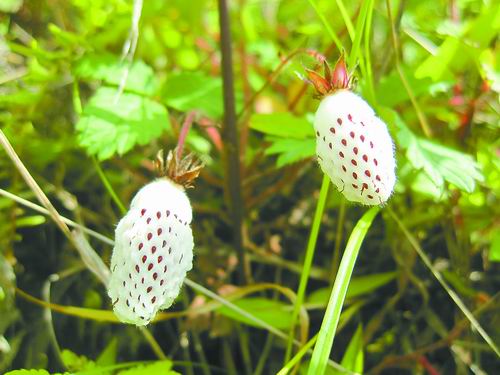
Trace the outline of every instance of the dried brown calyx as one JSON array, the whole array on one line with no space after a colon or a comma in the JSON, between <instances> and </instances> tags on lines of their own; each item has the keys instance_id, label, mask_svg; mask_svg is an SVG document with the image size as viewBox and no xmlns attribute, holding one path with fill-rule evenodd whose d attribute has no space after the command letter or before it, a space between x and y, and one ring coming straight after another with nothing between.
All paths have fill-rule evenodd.
<instances>
[{"instance_id":1,"label":"dried brown calyx","mask_svg":"<svg viewBox=\"0 0 500 375\"><path fill-rule=\"evenodd\" d=\"M336 64L332 72L327 61L323 61L324 71L324 76L310 69L306 69L306 71L308 78L315 88L317 92L317 96L321 97L342 89L351 89L353 77L349 73L345 61L344 55L342 54Z\"/></svg>"},{"instance_id":2,"label":"dried brown calyx","mask_svg":"<svg viewBox=\"0 0 500 375\"><path fill-rule=\"evenodd\" d=\"M169 178L176 183L186 188L193 188L193 182L199 175L203 167L203 163L195 158L194 154L190 153L185 157L179 158L177 147L173 150L169 151L167 156L165 157L163 150L160 150L157 155L155 162L158 174Z\"/></svg>"}]
</instances>

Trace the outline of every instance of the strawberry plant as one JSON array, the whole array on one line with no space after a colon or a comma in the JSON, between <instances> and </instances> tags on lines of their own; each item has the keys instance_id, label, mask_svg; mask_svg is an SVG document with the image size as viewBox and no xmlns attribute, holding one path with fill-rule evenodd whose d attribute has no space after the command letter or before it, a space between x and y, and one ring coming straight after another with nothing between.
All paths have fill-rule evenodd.
<instances>
[{"instance_id":1,"label":"strawberry plant","mask_svg":"<svg viewBox=\"0 0 500 375\"><path fill-rule=\"evenodd\" d=\"M498 41L500 5L492 1L287 1L69 0L65 1L1 0L0 11L0 373L16 374L360 374L493 374L498 372L500 339L498 305L500 247L498 198L500 194Z\"/></svg>"}]
</instances>

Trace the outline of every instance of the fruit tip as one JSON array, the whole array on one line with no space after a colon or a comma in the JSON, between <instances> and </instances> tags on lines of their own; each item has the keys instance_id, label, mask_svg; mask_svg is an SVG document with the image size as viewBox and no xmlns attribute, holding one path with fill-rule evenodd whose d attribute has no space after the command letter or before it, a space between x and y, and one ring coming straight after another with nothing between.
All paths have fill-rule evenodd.
<instances>
[{"instance_id":1,"label":"fruit tip","mask_svg":"<svg viewBox=\"0 0 500 375\"><path fill-rule=\"evenodd\" d=\"M337 61L332 72L327 60L323 61L324 74L322 75L310 69L305 69L310 82L315 88L319 97L322 97L338 90L347 89L348 91L351 87L352 78L348 71L343 51L340 57Z\"/></svg>"},{"instance_id":2,"label":"fruit tip","mask_svg":"<svg viewBox=\"0 0 500 375\"><path fill-rule=\"evenodd\" d=\"M192 188L194 180L198 177L204 165L201 161L197 160L195 156L191 153L182 158L178 158L177 146L174 150L170 150L166 158L162 148L158 151L155 163L158 174L162 177L167 177L184 188Z\"/></svg>"}]
</instances>

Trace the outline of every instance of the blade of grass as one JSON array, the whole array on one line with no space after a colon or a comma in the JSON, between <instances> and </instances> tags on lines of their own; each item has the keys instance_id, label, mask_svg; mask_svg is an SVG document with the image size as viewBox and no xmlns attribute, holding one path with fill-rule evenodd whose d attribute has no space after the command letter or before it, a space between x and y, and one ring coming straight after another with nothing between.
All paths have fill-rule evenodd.
<instances>
[{"instance_id":1,"label":"blade of grass","mask_svg":"<svg viewBox=\"0 0 500 375\"><path fill-rule=\"evenodd\" d=\"M399 75L402 83L404 87L407 92L411 102L414 108L420 123L422 129L424 133L427 137L432 137L432 131L428 124L427 120L416 99L415 95L412 90L401 67L401 63L399 53L399 49L397 36L395 27L391 11L390 0L386 0L387 13L391 31L393 45L395 56L396 68Z\"/></svg>"},{"instance_id":2,"label":"blade of grass","mask_svg":"<svg viewBox=\"0 0 500 375\"><path fill-rule=\"evenodd\" d=\"M372 66L371 63L371 57L370 40L372 24L373 14L374 0L369 0L368 14L367 15L364 36L364 55L365 69L365 73L364 77L367 83L368 91L368 100L372 106L376 107L377 105L374 87Z\"/></svg>"},{"instance_id":3,"label":"blade of grass","mask_svg":"<svg viewBox=\"0 0 500 375\"><path fill-rule=\"evenodd\" d=\"M332 39L338 49L341 51L344 49L339 37L337 36L335 32L331 27L326 18L322 13L314 0L308 0L310 4L313 8L324 25L328 33Z\"/></svg>"},{"instance_id":4,"label":"blade of grass","mask_svg":"<svg viewBox=\"0 0 500 375\"><path fill-rule=\"evenodd\" d=\"M405 236L424 263L455 303L488 345L496 353L499 358L500 356L500 351L492 339L476 319L472 313L458 295L446 282L440 272L436 269L419 244L417 240L408 230L404 224L394 212L388 206L387 210L394 220L398 225Z\"/></svg>"},{"instance_id":5,"label":"blade of grass","mask_svg":"<svg viewBox=\"0 0 500 375\"><path fill-rule=\"evenodd\" d=\"M124 205L119 198L111 185L111 184L105 174L97 160L93 157L92 156L92 160L98 174L106 189L110 195L110 196L115 203L119 209L121 214L124 215L126 214L127 210Z\"/></svg>"},{"instance_id":6,"label":"blade of grass","mask_svg":"<svg viewBox=\"0 0 500 375\"><path fill-rule=\"evenodd\" d=\"M344 252L330 297L329 301L319 333L318 339L314 349L308 373L308 375L322 375L325 371L333 343L342 308L354 267L359 251L367 232L380 209L379 207L371 207L357 223L351 234Z\"/></svg>"},{"instance_id":7,"label":"blade of grass","mask_svg":"<svg viewBox=\"0 0 500 375\"><path fill-rule=\"evenodd\" d=\"M304 345L302 347L291 360L286 363L283 367L277 374L278 375L285 375L289 373L301 360L304 355L309 351L316 342L319 334L317 334L314 336Z\"/></svg>"},{"instance_id":8,"label":"blade of grass","mask_svg":"<svg viewBox=\"0 0 500 375\"><path fill-rule=\"evenodd\" d=\"M356 25L355 36L349 57L348 62L348 66L352 69L355 65L357 61L364 29L367 16L369 10L371 1L367 1L365 0L361 8L360 13L357 19ZM370 6L373 7L373 4Z\"/></svg>"},{"instance_id":9,"label":"blade of grass","mask_svg":"<svg viewBox=\"0 0 500 375\"><path fill-rule=\"evenodd\" d=\"M330 181L327 175L324 175L323 178L319 197L308 242L302 271L297 294L297 298L294 305L294 309L292 314L292 318L284 363L288 362L292 354L292 347L295 331L296 322L303 302L304 296L308 281L316 244L322 218L328 193Z\"/></svg>"},{"instance_id":10,"label":"blade of grass","mask_svg":"<svg viewBox=\"0 0 500 375\"><path fill-rule=\"evenodd\" d=\"M336 0L336 3L339 9L347 29L348 33L350 37L351 41L355 39L355 33L354 26L344 5L342 1L343 0Z\"/></svg>"}]
</instances>

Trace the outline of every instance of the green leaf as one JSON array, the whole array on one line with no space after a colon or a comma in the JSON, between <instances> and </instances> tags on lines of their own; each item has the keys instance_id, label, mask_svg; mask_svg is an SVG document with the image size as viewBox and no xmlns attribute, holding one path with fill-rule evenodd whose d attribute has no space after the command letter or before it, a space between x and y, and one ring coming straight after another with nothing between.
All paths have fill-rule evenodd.
<instances>
[{"instance_id":1,"label":"green leaf","mask_svg":"<svg viewBox=\"0 0 500 375\"><path fill-rule=\"evenodd\" d=\"M68 370L73 371L96 369L95 363L91 360L84 356L79 356L75 353L69 350L65 349L61 353L61 357L63 361L65 366Z\"/></svg>"},{"instance_id":2,"label":"green leaf","mask_svg":"<svg viewBox=\"0 0 500 375\"><path fill-rule=\"evenodd\" d=\"M172 370L172 363L169 359L164 361L158 361L154 363L145 365L141 365L136 367L119 372L120 375L180 375L177 372Z\"/></svg>"},{"instance_id":3,"label":"green leaf","mask_svg":"<svg viewBox=\"0 0 500 375\"><path fill-rule=\"evenodd\" d=\"M74 68L73 72L77 77L86 79L101 80L107 84L119 86L129 64L127 61L120 61L119 57L109 54L87 55L80 59ZM126 83L124 90L147 95L153 95L157 89L157 81L153 70L150 66L139 60L136 60L130 65Z\"/></svg>"},{"instance_id":4,"label":"green leaf","mask_svg":"<svg viewBox=\"0 0 500 375\"><path fill-rule=\"evenodd\" d=\"M95 155L102 161L116 154L122 155L131 149L137 144L143 145L160 136L162 132L170 127L168 112L164 106L143 96L129 93L123 93L115 104L116 88L102 87L97 91L84 108L82 116L76 126L78 133L78 143L87 150L88 154Z\"/></svg>"},{"instance_id":5,"label":"green leaf","mask_svg":"<svg viewBox=\"0 0 500 375\"><path fill-rule=\"evenodd\" d=\"M385 285L396 278L398 272L387 272L385 273L380 273L363 276L353 277L349 285L348 290L346 295L346 299L357 297L371 292ZM320 288L309 295L308 299L308 303L315 304L327 304L330 295L331 289L327 287L325 288Z\"/></svg>"},{"instance_id":6,"label":"green leaf","mask_svg":"<svg viewBox=\"0 0 500 375\"><path fill-rule=\"evenodd\" d=\"M305 117L298 117L286 112L280 112L282 113L260 114L254 114L250 119L250 128L257 131L267 134L287 138L293 138L297 139L312 138L314 137L314 132L312 124Z\"/></svg>"},{"instance_id":7,"label":"green leaf","mask_svg":"<svg viewBox=\"0 0 500 375\"><path fill-rule=\"evenodd\" d=\"M363 373L363 364L364 360L363 349L363 342L362 327L363 326L359 325L353 336L348 346L341 362L342 366L347 369L357 373ZM337 374L343 374L340 372L335 370L334 373Z\"/></svg>"},{"instance_id":8,"label":"green leaf","mask_svg":"<svg viewBox=\"0 0 500 375\"><path fill-rule=\"evenodd\" d=\"M291 321L290 305L280 301L257 297L252 297L250 298L243 298L233 302L237 306L260 319L272 326L278 329L285 329L289 328ZM221 306L218 310L219 313L230 318L248 325L259 327L252 321L225 306Z\"/></svg>"},{"instance_id":9,"label":"green leaf","mask_svg":"<svg viewBox=\"0 0 500 375\"><path fill-rule=\"evenodd\" d=\"M463 153L416 136L406 125L396 112L386 109L381 109L380 112L389 123L394 123L399 129L397 136L398 141L401 146L406 149L406 155L412 166L416 169L424 171L435 185L441 190L443 190L445 181L454 185L459 189L470 193L474 190L476 181L483 181L484 179L478 164L470 155Z\"/></svg>"},{"instance_id":10,"label":"green leaf","mask_svg":"<svg viewBox=\"0 0 500 375\"><path fill-rule=\"evenodd\" d=\"M2 12L11 13L15 13L20 9L23 4L23 0L2 0L0 3L0 11Z\"/></svg>"},{"instance_id":11,"label":"green leaf","mask_svg":"<svg viewBox=\"0 0 500 375\"><path fill-rule=\"evenodd\" d=\"M316 144L314 139L305 139L301 140L295 139L272 138L272 145L264 151L266 155L278 155L277 164L278 168L309 158L315 155Z\"/></svg>"},{"instance_id":12,"label":"green leaf","mask_svg":"<svg viewBox=\"0 0 500 375\"><path fill-rule=\"evenodd\" d=\"M174 108L180 111L198 110L209 117L218 118L222 117L223 113L223 105L222 82L220 78L212 77L200 72L193 73L184 72L169 76L166 81L161 91L163 100L167 106Z\"/></svg>"},{"instance_id":13,"label":"green leaf","mask_svg":"<svg viewBox=\"0 0 500 375\"><path fill-rule=\"evenodd\" d=\"M408 92L405 88L397 71L398 70L393 70L390 74L382 77L376 88L376 92L377 102L381 105L389 107L393 107L399 104L409 101L409 97ZM429 78L425 79L418 79L414 77L410 68L405 66L403 70L414 95L417 96L428 93L433 82Z\"/></svg>"}]
</instances>

